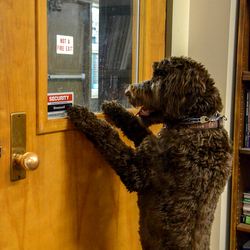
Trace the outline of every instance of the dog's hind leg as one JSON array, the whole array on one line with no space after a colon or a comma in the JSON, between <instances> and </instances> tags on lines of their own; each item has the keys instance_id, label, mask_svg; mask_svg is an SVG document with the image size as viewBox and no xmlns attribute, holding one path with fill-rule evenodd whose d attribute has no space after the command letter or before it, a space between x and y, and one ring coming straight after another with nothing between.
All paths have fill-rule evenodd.
<instances>
[{"instance_id":1,"label":"dog's hind leg","mask_svg":"<svg viewBox=\"0 0 250 250\"><path fill-rule=\"evenodd\" d=\"M109 116L114 123L116 127L120 128L123 131L124 135L134 142L136 147L142 142L145 137L151 134L152 134L151 130L145 127L139 122L138 118L134 116L134 114L128 111L120 104L114 101L105 101L101 106L102 111L104 114Z\"/></svg>"},{"instance_id":2,"label":"dog's hind leg","mask_svg":"<svg viewBox=\"0 0 250 250\"><path fill-rule=\"evenodd\" d=\"M100 152L108 163L117 173L129 191L137 191L145 186L145 180L149 169L152 164L153 159L150 150L150 155L147 151L149 145L155 150L158 150L157 144L158 144L157 138L153 134L149 135L145 141L138 147L134 149L125 144L119 137L117 130L104 120L99 118L93 113L89 111L86 107L75 106L70 108L66 111L68 116L74 123L79 131L83 132L89 140L93 143L95 148L100 151Z\"/></svg>"}]
</instances>

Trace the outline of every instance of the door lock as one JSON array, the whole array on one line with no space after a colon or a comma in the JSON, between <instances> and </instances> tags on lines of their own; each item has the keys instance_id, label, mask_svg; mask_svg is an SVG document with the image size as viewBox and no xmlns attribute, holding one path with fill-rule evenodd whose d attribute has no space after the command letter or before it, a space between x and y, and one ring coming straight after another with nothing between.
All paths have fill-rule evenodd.
<instances>
[{"instance_id":1,"label":"door lock","mask_svg":"<svg viewBox=\"0 0 250 250\"><path fill-rule=\"evenodd\" d=\"M39 164L39 157L34 153L30 152L26 152L26 116L25 112L21 112L19 113L12 113L10 118L11 126L11 153L10 160L11 164L10 169L10 177L11 181L19 180L22 179L26 178L26 170L34 170L38 168Z\"/></svg>"}]
</instances>

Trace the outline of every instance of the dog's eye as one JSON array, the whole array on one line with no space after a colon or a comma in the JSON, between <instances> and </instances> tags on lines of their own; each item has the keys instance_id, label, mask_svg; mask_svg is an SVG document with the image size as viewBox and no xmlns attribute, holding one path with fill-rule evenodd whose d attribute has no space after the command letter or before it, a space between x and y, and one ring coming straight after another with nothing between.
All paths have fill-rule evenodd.
<instances>
[{"instance_id":1,"label":"dog's eye","mask_svg":"<svg viewBox=\"0 0 250 250\"><path fill-rule=\"evenodd\" d=\"M155 84L161 80L162 79L158 76L154 77L153 77L151 82L154 84Z\"/></svg>"},{"instance_id":2,"label":"dog's eye","mask_svg":"<svg viewBox=\"0 0 250 250\"><path fill-rule=\"evenodd\" d=\"M162 70L158 69L154 71L153 74L153 78L157 80L164 80L170 73L170 72L166 70Z\"/></svg>"}]
</instances>

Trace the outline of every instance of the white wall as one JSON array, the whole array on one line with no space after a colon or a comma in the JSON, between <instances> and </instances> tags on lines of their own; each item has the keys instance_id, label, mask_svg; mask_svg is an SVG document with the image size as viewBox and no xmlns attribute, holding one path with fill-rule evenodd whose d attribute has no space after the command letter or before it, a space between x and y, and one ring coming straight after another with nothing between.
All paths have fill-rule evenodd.
<instances>
[{"instance_id":1,"label":"white wall","mask_svg":"<svg viewBox=\"0 0 250 250\"><path fill-rule=\"evenodd\" d=\"M173 4L172 23L172 34L171 34L173 39L171 49L171 54L175 56L181 56L185 55L186 56L188 55L189 35L189 20L190 0L173 0Z\"/></svg>"},{"instance_id":2,"label":"white wall","mask_svg":"<svg viewBox=\"0 0 250 250\"><path fill-rule=\"evenodd\" d=\"M236 38L237 0L173 0L172 41L172 55L177 56L188 56L204 64L215 81L216 85L220 91L224 107L223 113L227 116L228 120L225 125L231 136L232 125L233 123L232 117L233 103L233 88L234 70ZM211 239L211 250L225 250L229 249L229 229L230 189L227 187L222 195L218 204L213 225Z\"/></svg>"}]
</instances>

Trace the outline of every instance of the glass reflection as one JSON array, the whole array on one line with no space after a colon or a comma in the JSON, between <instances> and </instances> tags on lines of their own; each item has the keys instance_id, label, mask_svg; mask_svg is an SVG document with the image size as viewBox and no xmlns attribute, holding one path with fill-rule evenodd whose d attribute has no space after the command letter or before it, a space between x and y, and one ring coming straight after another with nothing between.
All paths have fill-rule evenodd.
<instances>
[{"instance_id":1,"label":"glass reflection","mask_svg":"<svg viewBox=\"0 0 250 250\"><path fill-rule=\"evenodd\" d=\"M64 117L68 105L81 105L86 106L95 112L99 112L101 103L105 100L116 100L124 105L128 108L130 107L124 94L125 87L132 82L132 77L135 73L135 66L132 59L135 53L134 44L133 30L136 29L135 10L134 6L138 6L131 0L95 0L91 1L87 0L48 0L47 16L48 28L48 102L48 118Z\"/></svg>"}]
</instances>

